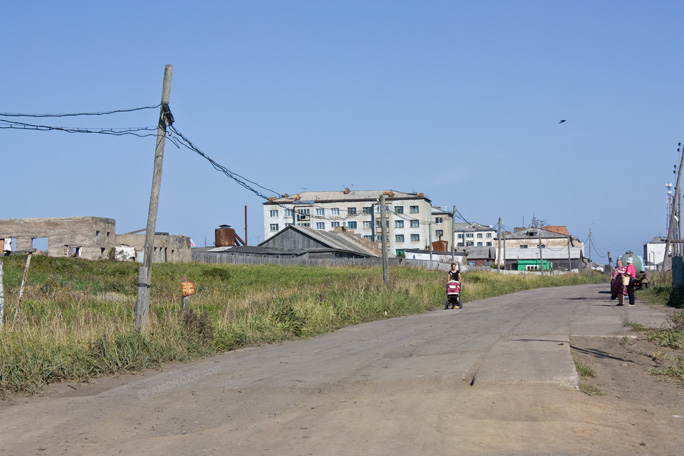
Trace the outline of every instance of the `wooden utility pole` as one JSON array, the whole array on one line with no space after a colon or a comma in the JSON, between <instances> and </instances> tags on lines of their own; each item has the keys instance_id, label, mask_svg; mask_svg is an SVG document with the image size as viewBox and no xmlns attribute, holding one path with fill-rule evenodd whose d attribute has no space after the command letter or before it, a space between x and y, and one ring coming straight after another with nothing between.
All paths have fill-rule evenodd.
<instances>
[{"instance_id":1,"label":"wooden utility pole","mask_svg":"<svg viewBox=\"0 0 684 456\"><path fill-rule=\"evenodd\" d=\"M170 112L168 107L172 75L172 65L166 65L164 73L163 86L156 141L153 176L147 223L144 250L143 266L139 268L138 277L138 292L136 306L136 330L144 331L148 321L149 300L150 294L152 265L154 253L154 240L162 171L165 140L166 129L169 119L166 112Z\"/></svg>"},{"instance_id":2,"label":"wooden utility pole","mask_svg":"<svg viewBox=\"0 0 684 456\"><path fill-rule=\"evenodd\" d=\"M431 263L433 259L433 250L431 233L432 227L432 214L429 215L428 226L428 237L429 253L429 257Z\"/></svg>"},{"instance_id":3,"label":"wooden utility pole","mask_svg":"<svg viewBox=\"0 0 684 456\"><path fill-rule=\"evenodd\" d=\"M501 273L501 218L499 218L498 221L498 240L497 245L498 243L497 252L497 272Z\"/></svg>"},{"instance_id":4,"label":"wooden utility pole","mask_svg":"<svg viewBox=\"0 0 684 456\"><path fill-rule=\"evenodd\" d=\"M568 269L569 272L572 271L571 262L571 237L572 236L568 235L568 266L569 264Z\"/></svg>"},{"instance_id":5,"label":"wooden utility pole","mask_svg":"<svg viewBox=\"0 0 684 456\"><path fill-rule=\"evenodd\" d=\"M672 207L664 256L662 270L665 271L672 269L672 258L669 254L672 242L675 237L675 222L678 204L681 199L680 181L682 172L682 168L684 165L684 153L682 153L678 170ZM677 214L677 218L681 219L681 214ZM679 145L679 149L681 149L681 142Z\"/></svg>"},{"instance_id":6,"label":"wooden utility pole","mask_svg":"<svg viewBox=\"0 0 684 456\"><path fill-rule=\"evenodd\" d=\"M588 251L588 255L590 270L592 269L591 250L592 238L591 227L589 230L589 236Z\"/></svg>"},{"instance_id":7,"label":"wooden utility pole","mask_svg":"<svg viewBox=\"0 0 684 456\"><path fill-rule=\"evenodd\" d=\"M1 259L0 261L0 329L2 329L4 324L3 314L4 310L4 296L3 273L3 264Z\"/></svg>"},{"instance_id":8,"label":"wooden utility pole","mask_svg":"<svg viewBox=\"0 0 684 456\"><path fill-rule=\"evenodd\" d=\"M381 242L382 254L383 276L384 285L388 284L389 279L388 270L388 258L386 235L386 213L385 196L384 194L380 196L381 212Z\"/></svg>"},{"instance_id":9,"label":"wooden utility pole","mask_svg":"<svg viewBox=\"0 0 684 456\"><path fill-rule=\"evenodd\" d=\"M454 204L452 214L452 227L451 232L452 244L452 258L451 263L455 263L455 252L458 244L455 231L454 232L453 225L455 221L456 208Z\"/></svg>"},{"instance_id":10,"label":"wooden utility pole","mask_svg":"<svg viewBox=\"0 0 684 456\"><path fill-rule=\"evenodd\" d=\"M542 247L541 234L541 230L542 229L538 228L539 247L540 267L540 275L543 275L543 260Z\"/></svg>"}]
</instances>

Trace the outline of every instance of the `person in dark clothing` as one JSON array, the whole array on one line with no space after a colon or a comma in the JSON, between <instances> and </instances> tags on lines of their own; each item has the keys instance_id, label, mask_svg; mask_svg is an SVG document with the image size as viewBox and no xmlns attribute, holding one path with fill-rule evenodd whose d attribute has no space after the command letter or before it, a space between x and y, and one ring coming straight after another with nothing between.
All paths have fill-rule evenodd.
<instances>
[{"instance_id":1,"label":"person in dark clothing","mask_svg":"<svg viewBox=\"0 0 684 456\"><path fill-rule=\"evenodd\" d=\"M451 265L451 269L448 273L448 281L456 281L461 282L461 277L460 270L458 270L456 265L457 264L453 263Z\"/></svg>"}]
</instances>

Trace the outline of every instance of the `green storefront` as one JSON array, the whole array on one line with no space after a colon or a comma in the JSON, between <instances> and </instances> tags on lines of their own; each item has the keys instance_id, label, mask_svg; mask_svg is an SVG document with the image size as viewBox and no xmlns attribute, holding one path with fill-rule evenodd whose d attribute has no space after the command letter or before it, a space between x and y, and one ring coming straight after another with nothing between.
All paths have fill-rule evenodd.
<instances>
[{"instance_id":1,"label":"green storefront","mask_svg":"<svg viewBox=\"0 0 684 456\"><path fill-rule=\"evenodd\" d=\"M540 260L518 260L517 267L517 271L536 271L540 270L539 265L540 267ZM547 271L553 268L553 263L547 260L542 260L543 271Z\"/></svg>"}]
</instances>

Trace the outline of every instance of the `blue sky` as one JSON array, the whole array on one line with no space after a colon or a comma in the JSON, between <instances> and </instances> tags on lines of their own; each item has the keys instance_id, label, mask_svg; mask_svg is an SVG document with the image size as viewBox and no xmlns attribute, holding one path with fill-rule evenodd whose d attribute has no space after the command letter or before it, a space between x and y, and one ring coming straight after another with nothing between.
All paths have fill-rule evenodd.
<instances>
[{"instance_id":1,"label":"blue sky","mask_svg":"<svg viewBox=\"0 0 684 456\"><path fill-rule=\"evenodd\" d=\"M666 234L666 183L674 182L673 165L680 163L676 144L683 140L684 1L353 1L256 1L172 2L4 2L0 22L5 38L0 55L0 113L76 113L156 105L160 101L164 65L174 65L170 104L178 129L214 160L240 175L278 192L293 194L304 190L383 189L424 193L436 206L456 207L468 221L493 225L500 218L507 229L529 223L534 216L550 225L566 225L571 233L584 241L592 231L592 259L600 264L630 249L639 253L653 236ZM146 227L155 139L0 129L2 218L93 216L116 218L118 234ZM213 243L214 229L225 223L244 234L244 206L248 207L248 240L251 245L263 240L263 200L213 169L205 159L167 142L156 231L190 235L198 245ZM39 119L41 124L75 127L132 127L156 125L157 109L128 114L90 118Z\"/></svg>"}]
</instances>

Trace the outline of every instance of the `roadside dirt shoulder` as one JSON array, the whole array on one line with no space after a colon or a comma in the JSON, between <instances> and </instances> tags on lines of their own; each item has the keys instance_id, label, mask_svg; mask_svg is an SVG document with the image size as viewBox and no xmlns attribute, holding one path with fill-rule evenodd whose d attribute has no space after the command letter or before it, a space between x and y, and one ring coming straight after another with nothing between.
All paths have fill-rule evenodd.
<instances>
[{"instance_id":1,"label":"roadside dirt shoulder","mask_svg":"<svg viewBox=\"0 0 684 456\"><path fill-rule=\"evenodd\" d=\"M614 417L606 416L606 420L612 420L615 428L623 431L633 429L624 436L645 451L641 454L677 454L684 440L684 386L664 376L652 374L649 370L665 368L671 364L671 356L677 354L674 350L663 349L652 342L641 332L632 337L607 338L599 337L575 337L571 339L573 357L575 361L589 367L594 373L594 377L580 377L580 383L584 389L595 392L590 401L606 411L612 411Z\"/></svg>"}]
</instances>

